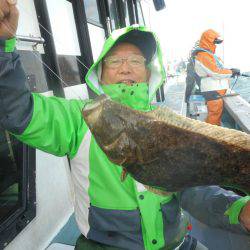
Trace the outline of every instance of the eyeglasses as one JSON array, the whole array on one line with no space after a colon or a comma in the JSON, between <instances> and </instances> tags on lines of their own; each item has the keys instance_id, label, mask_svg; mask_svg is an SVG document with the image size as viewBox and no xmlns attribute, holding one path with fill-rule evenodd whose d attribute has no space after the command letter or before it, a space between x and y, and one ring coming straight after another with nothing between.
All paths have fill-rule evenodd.
<instances>
[{"instance_id":1,"label":"eyeglasses","mask_svg":"<svg viewBox=\"0 0 250 250\"><path fill-rule=\"evenodd\" d=\"M146 60L143 56L137 55L131 55L127 57L111 56L109 56L104 59L104 61L107 67L112 68L116 68L120 67L123 63L125 61L132 67L140 67L145 66L145 62Z\"/></svg>"}]
</instances>

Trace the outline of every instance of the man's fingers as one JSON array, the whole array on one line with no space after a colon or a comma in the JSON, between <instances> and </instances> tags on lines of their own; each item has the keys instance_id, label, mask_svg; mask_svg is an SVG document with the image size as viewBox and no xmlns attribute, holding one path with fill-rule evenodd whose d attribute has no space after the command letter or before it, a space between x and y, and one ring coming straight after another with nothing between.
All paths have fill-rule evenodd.
<instances>
[{"instance_id":1,"label":"man's fingers","mask_svg":"<svg viewBox=\"0 0 250 250\"><path fill-rule=\"evenodd\" d=\"M9 14L9 9L10 5L8 4L7 0L0 0L0 9L2 13L6 16Z\"/></svg>"},{"instance_id":2,"label":"man's fingers","mask_svg":"<svg viewBox=\"0 0 250 250\"><path fill-rule=\"evenodd\" d=\"M17 29L19 16L19 12L16 6L17 5L11 5L10 8L10 12L8 17L8 21L9 25L7 26L11 27L11 32L12 32L14 36L15 34Z\"/></svg>"},{"instance_id":3,"label":"man's fingers","mask_svg":"<svg viewBox=\"0 0 250 250\"><path fill-rule=\"evenodd\" d=\"M0 36L6 38L4 39L8 39L14 36L16 36L15 35L17 28L19 16L19 14L18 10L16 6L17 0L0 0Z\"/></svg>"},{"instance_id":4,"label":"man's fingers","mask_svg":"<svg viewBox=\"0 0 250 250\"><path fill-rule=\"evenodd\" d=\"M0 7L0 21L2 21L3 20L5 16L4 13Z\"/></svg>"},{"instance_id":5,"label":"man's fingers","mask_svg":"<svg viewBox=\"0 0 250 250\"><path fill-rule=\"evenodd\" d=\"M1 20L5 18L10 14L10 10L11 6L15 6L17 2L17 0L0 0L0 16Z\"/></svg>"},{"instance_id":6,"label":"man's fingers","mask_svg":"<svg viewBox=\"0 0 250 250\"><path fill-rule=\"evenodd\" d=\"M16 5L11 5L10 7L9 20L12 27L16 27L18 23L19 13L18 9L17 9Z\"/></svg>"}]
</instances>

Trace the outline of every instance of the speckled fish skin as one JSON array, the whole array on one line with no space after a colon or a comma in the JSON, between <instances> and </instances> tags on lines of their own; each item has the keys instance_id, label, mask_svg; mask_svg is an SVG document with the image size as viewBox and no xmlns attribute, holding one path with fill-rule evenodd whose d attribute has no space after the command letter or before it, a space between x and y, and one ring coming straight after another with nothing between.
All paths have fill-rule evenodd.
<instances>
[{"instance_id":1,"label":"speckled fish skin","mask_svg":"<svg viewBox=\"0 0 250 250\"><path fill-rule=\"evenodd\" d=\"M167 108L157 108L156 110L148 112L140 112L114 102L105 96L100 96L93 103L87 104L83 110L83 116L101 149L105 152L109 159L114 163L122 166L138 181L146 185L168 191L179 191L188 187L207 185L236 186L250 193L250 135L236 130L219 127L202 122L190 119L176 114Z\"/></svg>"}]
</instances>

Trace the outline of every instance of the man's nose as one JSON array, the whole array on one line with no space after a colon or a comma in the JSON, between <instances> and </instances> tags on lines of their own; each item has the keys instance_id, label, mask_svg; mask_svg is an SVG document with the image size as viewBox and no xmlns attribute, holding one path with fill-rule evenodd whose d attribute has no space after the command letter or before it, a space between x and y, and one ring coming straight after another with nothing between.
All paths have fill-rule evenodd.
<instances>
[{"instance_id":1,"label":"man's nose","mask_svg":"<svg viewBox=\"0 0 250 250\"><path fill-rule=\"evenodd\" d=\"M132 69L130 65L127 60L123 60L121 66L119 68L119 72L122 73L129 73L133 70Z\"/></svg>"}]
</instances>

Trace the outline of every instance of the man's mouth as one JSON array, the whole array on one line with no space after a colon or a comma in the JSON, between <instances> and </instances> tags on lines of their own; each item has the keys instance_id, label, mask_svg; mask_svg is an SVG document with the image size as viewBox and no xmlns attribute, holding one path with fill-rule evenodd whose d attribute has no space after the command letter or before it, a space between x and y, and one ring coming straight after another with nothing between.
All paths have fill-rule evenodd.
<instances>
[{"instance_id":1,"label":"man's mouth","mask_svg":"<svg viewBox=\"0 0 250 250\"><path fill-rule=\"evenodd\" d=\"M120 82L118 83L123 83L131 85L132 84L137 82L131 79L123 79L118 81Z\"/></svg>"}]
</instances>

